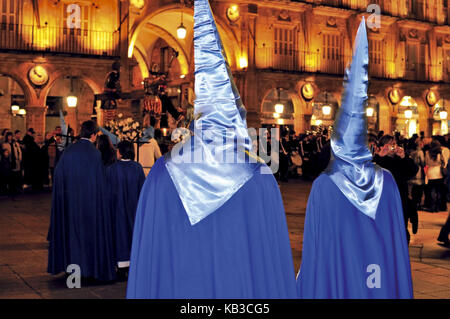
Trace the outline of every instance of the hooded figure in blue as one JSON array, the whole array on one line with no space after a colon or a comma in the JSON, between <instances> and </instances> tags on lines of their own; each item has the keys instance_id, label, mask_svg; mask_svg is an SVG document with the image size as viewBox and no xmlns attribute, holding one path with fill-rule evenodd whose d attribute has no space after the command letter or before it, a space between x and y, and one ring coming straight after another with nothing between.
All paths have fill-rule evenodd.
<instances>
[{"instance_id":1,"label":"hooded figure in blue","mask_svg":"<svg viewBox=\"0 0 450 319\"><path fill-rule=\"evenodd\" d=\"M144 170L140 164L134 161L135 156L133 143L126 141L122 141L117 144L118 152L118 161L106 168L107 183L109 187L110 195L109 203L111 208L115 254L120 274L124 275L121 270L127 270L129 266L132 238L136 209L141 189L145 180Z\"/></svg>"},{"instance_id":2,"label":"hooded figure in blue","mask_svg":"<svg viewBox=\"0 0 450 319\"><path fill-rule=\"evenodd\" d=\"M98 130L96 123L92 121L87 121L82 124L81 131L81 139L67 148L64 152L55 169L52 198L51 219L48 237L49 243L48 266L48 273L55 274L65 272L70 264L79 265L82 277L89 277L104 281L110 281L116 278L115 260L112 242L112 229L105 176L105 172L100 153L94 145Z\"/></svg>"},{"instance_id":3,"label":"hooded figure in blue","mask_svg":"<svg viewBox=\"0 0 450 319\"><path fill-rule=\"evenodd\" d=\"M222 46L208 0L196 0L194 17L195 87L196 91L194 133L175 146L170 155L159 159L153 167L144 184L138 204L133 239L129 277L127 287L127 298L202 298L296 298L295 275L285 214L278 186L269 168L255 158L246 126L245 111L233 81L230 69L224 55Z\"/></svg>"},{"instance_id":4,"label":"hooded figure in blue","mask_svg":"<svg viewBox=\"0 0 450 319\"><path fill-rule=\"evenodd\" d=\"M355 298L359 299L374 298L412 298L413 294L409 256L403 219L401 198L393 176L387 171L372 163L372 155L367 145L367 132L365 111L368 83L368 44L364 17L356 35L354 54L350 70L346 69L345 90L341 106L338 112L331 141L332 155L328 169L314 181L308 201L304 231L301 267L297 279L298 297L307 299L318 298Z\"/></svg>"}]
</instances>

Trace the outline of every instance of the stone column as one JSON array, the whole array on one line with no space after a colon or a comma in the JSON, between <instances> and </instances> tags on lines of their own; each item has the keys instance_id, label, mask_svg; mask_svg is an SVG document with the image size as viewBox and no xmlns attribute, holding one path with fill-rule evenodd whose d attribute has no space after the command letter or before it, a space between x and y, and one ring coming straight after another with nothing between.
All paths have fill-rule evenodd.
<instances>
[{"instance_id":1,"label":"stone column","mask_svg":"<svg viewBox=\"0 0 450 319\"><path fill-rule=\"evenodd\" d=\"M47 107L45 106L27 106L26 108L25 106L26 112L26 129L33 128L36 132L37 136L41 135L44 139L45 137L45 119Z\"/></svg>"}]
</instances>

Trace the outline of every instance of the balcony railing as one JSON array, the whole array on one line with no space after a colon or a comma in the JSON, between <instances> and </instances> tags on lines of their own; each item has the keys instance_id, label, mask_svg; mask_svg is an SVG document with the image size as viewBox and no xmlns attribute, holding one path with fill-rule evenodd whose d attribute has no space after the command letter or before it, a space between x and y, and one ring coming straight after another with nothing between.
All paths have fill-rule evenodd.
<instances>
[{"instance_id":1,"label":"balcony railing","mask_svg":"<svg viewBox=\"0 0 450 319\"><path fill-rule=\"evenodd\" d=\"M275 54L274 48L256 48L255 67L258 69L266 69L274 71L307 72L343 75L347 63L351 60L351 56L335 55L327 53L326 56L323 52L299 51L285 51L286 54ZM450 77L447 77L443 68L439 63L429 63L405 61L397 61L386 59L370 57L369 64L369 76L374 77L390 79L400 78L409 80L424 81L448 81Z\"/></svg>"},{"instance_id":2,"label":"balcony railing","mask_svg":"<svg viewBox=\"0 0 450 319\"><path fill-rule=\"evenodd\" d=\"M0 50L30 51L42 51L55 53L59 53L116 57L120 55L119 45L120 41L120 37L119 32L112 32L77 29L71 29L56 27L41 27L17 24L0 24Z\"/></svg>"}]
</instances>

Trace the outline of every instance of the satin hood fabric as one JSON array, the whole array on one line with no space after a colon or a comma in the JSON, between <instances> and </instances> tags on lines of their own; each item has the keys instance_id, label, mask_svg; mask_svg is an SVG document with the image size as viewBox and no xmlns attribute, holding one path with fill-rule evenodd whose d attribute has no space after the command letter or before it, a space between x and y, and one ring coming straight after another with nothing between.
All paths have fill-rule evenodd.
<instances>
[{"instance_id":1,"label":"satin hood fabric","mask_svg":"<svg viewBox=\"0 0 450 319\"><path fill-rule=\"evenodd\" d=\"M383 173L381 168L372 163L372 155L367 145L367 127L365 105L367 100L368 76L368 42L364 16L357 32L353 57L350 69L346 69L345 89L341 106L336 117L331 143L332 155L329 166L325 172L353 205L366 215L375 220L376 213L383 187Z\"/></svg>"},{"instance_id":2,"label":"satin hood fabric","mask_svg":"<svg viewBox=\"0 0 450 319\"><path fill-rule=\"evenodd\" d=\"M255 159L247 154L252 154L252 145L248 134L245 116L246 112L234 83L208 0L196 0L194 4L194 45L195 67L195 89L196 99L194 103L194 134L182 144L178 144L165 158L166 167L175 186L192 225L196 224L219 208L237 192L253 175L260 166Z\"/></svg>"}]
</instances>

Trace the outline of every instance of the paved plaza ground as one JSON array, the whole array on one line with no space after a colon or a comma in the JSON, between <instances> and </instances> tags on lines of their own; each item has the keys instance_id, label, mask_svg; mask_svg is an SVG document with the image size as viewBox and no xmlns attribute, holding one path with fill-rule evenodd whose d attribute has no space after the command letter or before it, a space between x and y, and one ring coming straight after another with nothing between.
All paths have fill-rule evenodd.
<instances>
[{"instance_id":1,"label":"paved plaza ground","mask_svg":"<svg viewBox=\"0 0 450 319\"><path fill-rule=\"evenodd\" d=\"M68 289L63 275L57 276L51 276L46 273L48 244L46 240L50 216L51 194L47 193L21 195L15 202L5 197L0 197L0 299L7 298L61 298L65 299L78 298L124 298L126 294L126 282L105 285L93 284L83 285L82 289ZM444 212L438 213L419 212L419 229L417 235L412 236L410 248L411 263L415 298L424 299L436 299L441 298L450 299L450 249L437 245L436 238L449 213ZM298 270L301 262L301 248L307 198L309 194L311 183L300 180L292 180L288 183L281 183L280 187L283 196L291 242L295 269Z\"/></svg>"}]
</instances>

